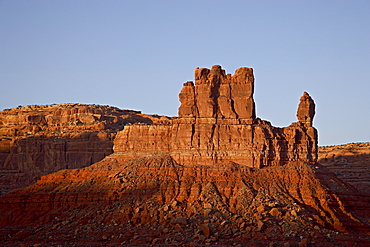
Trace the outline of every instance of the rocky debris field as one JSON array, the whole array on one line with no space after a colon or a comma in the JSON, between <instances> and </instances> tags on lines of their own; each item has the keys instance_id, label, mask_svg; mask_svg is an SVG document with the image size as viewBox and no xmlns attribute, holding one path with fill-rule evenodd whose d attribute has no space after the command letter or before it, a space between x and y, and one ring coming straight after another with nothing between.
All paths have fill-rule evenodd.
<instances>
[{"instance_id":1,"label":"rocky debris field","mask_svg":"<svg viewBox=\"0 0 370 247\"><path fill-rule=\"evenodd\" d=\"M177 164L170 156L156 156L139 158L121 165L114 157L109 157L98 163L84 169L63 171L44 177L34 185L11 193L2 198L1 213L1 229L4 245L38 243L44 245L74 245L78 246L119 245L164 245L197 246L210 245L243 246L247 243L251 246L350 246L355 243L359 246L367 246L370 242L369 233L369 201L353 188L342 181L325 168L319 165L314 166L307 164L289 164L284 167L269 167L256 170L232 164L216 167L184 167Z\"/></svg>"}]
</instances>

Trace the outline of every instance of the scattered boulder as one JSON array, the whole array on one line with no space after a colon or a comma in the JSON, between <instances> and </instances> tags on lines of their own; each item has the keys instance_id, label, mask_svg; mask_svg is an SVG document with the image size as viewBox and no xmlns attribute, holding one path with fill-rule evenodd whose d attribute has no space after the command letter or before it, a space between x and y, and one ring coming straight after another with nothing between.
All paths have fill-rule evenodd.
<instances>
[{"instance_id":1,"label":"scattered boulder","mask_svg":"<svg viewBox=\"0 0 370 247\"><path fill-rule=\"evenodd\" d=\"M203 235L207 238L210 236L211 232L211 230L208 224L201 224L200 226L202 230Z\"/></svg>"},{"instance_id":2,"label":"scattered boulder","mask_svg":"<svg viewBox=\"0 0 370 247\"><path fill-rule=\"evenodd\" d=\"M261 231L264 225L264 222L260 220L258 220L257 223L257 231Z\"/></svg>"},{"instance_id":3,"label":"scattered boulder","mask_svg":"<svg viewBox=\"0 0 370 247\"><path fill-rule=\"evenodd\" d=\"M274 217L278 217L282 216L282 211L278 208L272 208L269 212L270 215Z\"/></svg>"}]
</instances>

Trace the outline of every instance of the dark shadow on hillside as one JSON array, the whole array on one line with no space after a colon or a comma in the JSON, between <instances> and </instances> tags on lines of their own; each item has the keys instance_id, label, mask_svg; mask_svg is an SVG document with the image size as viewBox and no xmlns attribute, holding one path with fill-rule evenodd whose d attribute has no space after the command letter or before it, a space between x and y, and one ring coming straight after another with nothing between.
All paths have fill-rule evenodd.
<instances>
[{"instance_id":1,"label":"dark shadow on hillside","mask_svg":"<svg viewBox=\"0 0 370 247\"><path fill-rule=\"evenodd\" d=\"M321 164L335 174L337 177L350 184L363 193L370 196L370 154L356 154L354 155L341 155L333 156L329 158L323 158L318 161Z\"/></svg>"}]
</instances>

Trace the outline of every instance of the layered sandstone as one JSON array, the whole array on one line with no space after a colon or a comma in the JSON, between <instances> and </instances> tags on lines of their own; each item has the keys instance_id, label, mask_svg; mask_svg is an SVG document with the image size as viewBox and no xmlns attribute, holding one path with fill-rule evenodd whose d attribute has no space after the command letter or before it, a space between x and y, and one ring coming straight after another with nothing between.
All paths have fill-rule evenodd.
<instances>
[{"instance_id":1,"label":"layered sandstone","mask_svg":"<svg viewBox=\"0 0 370 247\"><path fill-rule=\"evenodd\" d=\"M97 163L84 168L60 171L43 177L33 185L0 197L0 230L4 233L0 241L10 245L43 243L50 245L66 244L83 246L98 245L123 245L139 246L152 245L175 246L231 245L270 246L333 246L333 244L366 246L370 245L370 227L369 220L370 200L352 186L339 179L325 167L317 163L317 131L312 125L315 106L311 97L306 93L301 97L297 112L298 121L285 128L278 128L256 117L253 97L254 77L250 68L241 68L232 76L225 73L219 65L209 69L195 69L195 82L186 82L179 96L181 103L178 118L159 118L151 123L138 123L126 126L115 136L113 153Z\"/></svg>"},{"instance_id":2,"label":"layered sandstone","mask_svg":"<svg viewBox=\"0 0 370 247\"><path fill-rule=\"evenodd\" d=\"M212 69L202 68L197 68L195 71L195 84L190 81L184 84L184 86L179 95L181 105L179 109L179 118L188 117L213 118L229 118L233 119L237 118L254 120L256 116L255 110L255 106L253 98L254 88L254 82L253 69L249 68L240 68L236 70L234 75L226 74L224 70L218 65L214 65Z\"/></svg>"},{"instance_id":3,"label":"layered sandstone","mask_svg":"<svg viewBox=\"0 0 370 247\"><path fill-rule=\"evenodd\" d=\"M370 143L351 143L347 144L334 146L325 146L319 148L319 162L330 170L334 173L340 178L344 181L352 185L370 196Z\"/></svg>"},{"instance_id":4,"label":"layered sandstone","mask_svg":"<svg viewBox=\"0 0 370 247\"><path fill-rule=\"evenodd\" d=\"M129 110L121 110L115 107L77 104L63 104L59 105L47 105L43 106L35 105L14 108L0 111L0 195L12 189L20 188L31 184L44 175L64 169L79 168L90 165L102 159L113 152L113 140L117 132L123 129L125 125L139 122L150 123L157 121L154 117Z\"/></svg>"},{"instance_id":5,"label":"layered sandstone","mask_svg":"<svg viewBox=\"0 0 370 247\"><path fill-rule=\"evenodd\" d=\"M273 126L268 122L255 117L255 104L253 99L254 85L253 69L249 68L240 68L236 70L234 75L227 74L220 66L216 65L212 69L200 68L195 69L195 84L190 81L185 83L179 95L181 105L179 109L179 117L160 124L126 126L116 137L114 151L126 160L156 152L162 152L169 153L178 163L187 165L206 164L218 164L233 162L251 167L259 168L269 166L283 165L290 161L316 162L317 156L317 131L312 125L315 108L314 100L305 92L302 97L297 112L298 121L287 128L278 128Z\"/></svg>"}]
</instances>

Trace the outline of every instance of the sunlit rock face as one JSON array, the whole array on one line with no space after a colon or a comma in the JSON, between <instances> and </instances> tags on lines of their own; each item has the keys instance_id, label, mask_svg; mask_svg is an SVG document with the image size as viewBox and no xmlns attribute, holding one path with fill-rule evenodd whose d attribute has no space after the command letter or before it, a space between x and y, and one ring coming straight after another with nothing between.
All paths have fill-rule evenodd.
<instances>
[{"instance_id":1,"label":"sunlit rock face","mask_svg":"<svg viewBox=\"0 0 370 247\"><path fill-rule=\"evenodd\" d=\"M315 104L313 100L307 92L303 92L305 93L301 96L299 106L298 105L297 117L299 122L304 124L307 126L312 126L313 119L315 114Z\"/></svg>"},{"instance_id":2,"label":"sunlit rock face","mask_svg":"<svg viewBox=\"0 0 370 247\"><path fill-rule=\"evenodd\" d=\"M329 170L317 163L317 132L312 126L314 102L306 92L301 98L297 112L298 121L285 128L278 128L256 117L253 95L253 69L241 68L232 76L225 73L219 65L211 69L195 69L195 82L186 82L180 94L179 117L145 116L135 112L128 118L131 124L125 123L122 130L116 130L113 152L100 161L84 168L68 169L44 176L35 184L0 197L0 232L0 242L10 246L31 245L47 241L48 245L64 244L82 246L117 245L145 246L149 245L180 246L220 245L283 246L287 245L306 246L331 246L338 243L344 246L352 246L354 242L360 246L369 246L369 216L370 200L353 187L339 179ZM111 124L122 122L123 115L112 120ZM93 150L95 139L90 139Z\"/></svg>"},{"instance_id":3,"label":"sunlit rock face","mask_svg":"<svg viewBox=\"0 0 370 247\"><path fill-rule=\"evenodd\" d=\"M4 194L11 190L27 186L37 181L43 175L49 174L64 169L69 169L85 167L101 160L113 152L113 141L118 131L122 130L125 125L140 122L149 124L157 120L154 117L130 110L122 110L115 107L95 105L77 104L55 104L53 105L39 105L21 106L0 111L0 195Z\"/></svg>"},{"instance_id":4,"label":"sunlit rock face","mask_svg":"<svg viewBox=\"0 0 370 247\"><path fill-rule=\"evenodd\" d=\"M301 99L297 112L298 122L284 128L276 128L267 121L256 118L255 103L253 99L254 85L253 68L238 68L233 75L228 74L217 64L210 69L198 67L195 71L195 83L190 81L185 82L179 96L181 104L178 110L179 117L160 124L142 125L134 125L125 127L117 136L115 140L115 152L129 159L154 152L165 152L169 154L179 163L188 165L205 164L220 164L228 162L233 162L246 166L259 168L269 166L283 165L290 161L317 162L317 131L312 125L315 108L312 98L305 92Z\"/></svg>"}]
</instances>

